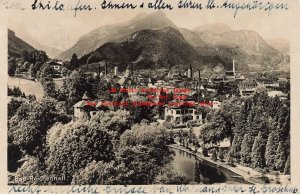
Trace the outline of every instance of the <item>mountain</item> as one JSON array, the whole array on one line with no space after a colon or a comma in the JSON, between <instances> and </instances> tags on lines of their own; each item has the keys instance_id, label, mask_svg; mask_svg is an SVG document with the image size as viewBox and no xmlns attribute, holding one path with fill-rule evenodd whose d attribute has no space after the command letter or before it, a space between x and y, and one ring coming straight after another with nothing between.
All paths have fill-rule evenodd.
<instances>
[{"instance_id":1,"label":"mountain","mask_svg":"<svg viewBox=\"0 0 300 194\"><path fill-rule=\"evenodd\" d=\"M147 15L139 15L134 18L128 22L122 24L110 25L103 26L92 31L81 37L78 41L73 47L59 55L58 58L63 60L70 59L73 53L76 53L78 57L80 57L94 51L106 43L111 42L121 42L125 40L133 33L141 30L148 29L161 29L167 27L175 27L172 21L167 18L163 12L157 12Z\"/></svg>"},{"instance_id":2,"label":"mountain","mask_svg":"<svg viewBox=\"0 0 300 194\"><path fill-rule=\"evenodd\" d=\"M193 29L193 31L197 32L214 33L219 34L229 32L233 30L228 26L222 23L212 23L214 24L210 24L199 26Z\"/></svg>"},{"instance_id":3,"label":"mountain","mask_svg":"<svg viewBox=\"0 0 300 194\"><path fill-rule=\"evenodd\" d=\"M289 55L290 54L290 50L289 41L286 40L281 38L276 38L274 39L268 39L266 40L270 46L271 45L274 48L281 52L282 53L286 55Z\"/></svg>"},{"instance_id":4,"label":"mountain","mask_svg":"<svg viewBox=\"0 0 300 194\"><path fill-rule=\"evenodd\" d=\"M215 45L208 41L205 41L198 32L186 29L179 29L180 32L188 43L193 46L202 58L208 59L203 61L203 65L207 66L213 69L215 64L216 66L216 61L222 61L223 68L227 69L228 70L232 69L232 63L233 57L237 62L235 67L239 70L248 70L247 66L244 62L247 55L245 52L240 49L236 48L235 46L225 45ZM203 34L209 35L209 33L205 32L200 33ZM208 61L212 59L212 62ZM217 63L218 66L221 65ZM241 58L241 60L237 59Z\"/></svg>"},{"instance_id":5,"label":"mountain","mask_svg":"<svg viewBox=\"0 0 300 194\"><path fill-rule=\"evenodd\" d=\"M245 63L241 66L245 66L241 69L247 69L247 64L257 64L263 68L270 65L276 66L278 64L283 60L283 54L268 44L257 32L246 30L240 30L236 31L231 31L223 33L217 33L198 32L198 34L203 41L209 46L206 48L201 45L196 47L202 52L205 50L217 50L222 53L221 58L225 57L230 57L232 61L234 57L238 63Z\"/></svg>"},{"instance_id":6,"label":"mountain","mask_svg":"<svg viewBox=\"0 0 300 194\"><path fill-rule=\"evenodd\" d=\"M196 68L212 69L216 66L221 67L225 70L232 70L232 60L235 59L237 70L247 70L253 66L264 69L273 68L284 61L288 61L281 52L274 48L260 36L257 32L246 30L233 30L225 24L219 23L201 26L191 30L177 27L167 17L163 12L156 12L148 15L144 14L137 16L131 20L122 24L102 26L81 37L73 47L60 55L60 59L69 59L74 52L78 55L82 64L97 62L104 60L126 67L129 63L141 58L144 63L137 63L140 68L156 67L160 66L177 67L181 69L191 64Z\"/></svg>"},{"instance_id":7,"label":"mountain","mask_svg":"<svg viewBox=\"0 0 300 194\"><path fill-rule=\"evenodd\" d=\"M34 50L34 48L29 44L23 40L16 36L15 32L9 29L8 30L8 56L17 57L21 57L22 52L25 51L29 51L29 52Z\"/></svg>"},{"instance_id":8,"label":"mountain","mask_svg":"<svg viewBox=\"0 0 300 194\"><path fill-rule=\"evenodd\" d=\"M134 33L126 40L118 43L114 42L107 43L103 45L90 54L83 56L80 60L80 64L92 63L102 61L107 61L111 64L117 65L122 69L126 68L127 65L133 62L137 68L141 69L146 68L154 68L163 67L170 68L176 66L180 69L186 69L187 65L191 64L196 69L209 62L215 65L225 62L220 59L209 56L203 56L198 53L196 49L187 42L183 36L177 29L168 27L158 30L154 30L150 29L138 31Z\"/></svg>"},{"instance_id":9,"label":"mountain","mask_svg":"<svg viewBox=\"0 0 300 194\"><path fill-rule=\"evenodd\" d=\"M57 56L63 52L63 51L57 49L52 47L40 44L33 40L29 40L28 38L27 42L29 43L35 48L39 50L45 51L47 53L48 57L52 58L56 58Z\"/></svg>"}]
</instances>

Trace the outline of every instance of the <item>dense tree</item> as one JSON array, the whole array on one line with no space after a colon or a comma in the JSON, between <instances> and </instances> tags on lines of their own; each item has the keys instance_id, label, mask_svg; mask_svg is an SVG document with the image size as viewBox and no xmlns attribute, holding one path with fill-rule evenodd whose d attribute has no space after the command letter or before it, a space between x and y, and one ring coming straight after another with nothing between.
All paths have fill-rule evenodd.
<instances>
[{"instance_id":1,"label":"dense tree","mask_svg":"<svg viewBox=\"0 0 300 194\"><path fill-rule=\"evenodd\" d=\"M149 121L153 121L154 116L155 116L152 109L154 108L151 106L145 106L138 104L133 104L135 103L142 102L146 102L147 100L148 99L144 96L133 96L128 100L129 106L125 108L127 108L127 109L130 113L132 124L135 123L139 123L144 119Z\"/></svg>"},{"instance_id":2,"label":"dense tree","mask_svg":"<svg viewBox=\"0 0 300 194\"><path fill-rule=\"evenodd\" d=\"M286 163L287 155L286 149L283 143L281 142L279 142L276 152L275 161L275 170L278 170L282 172L284 171L285 163Z\"/></svg>"},{"instance_id":3,"label":"dense tree","mask_svg":"<svg viewBox=\"0 0 300 194\"><path fill-rule=\"evenodd\" d=\"M171 160L171 153L166 145L167 134L164 132L164 128L161 126L150 126L145 123L138 125L132 126L132 130L125 131L120 138L120 144L118 148L114 150L114 157L113 161L93 161L87 164L88 165L73 176L73 183L86 184L152 184L158 181L162 183L167 182L172 183L178 183L185 178L175 172L165 172L164 166L168 164ZM51 138L57 139L57 134ZM165 181L165 177L171 178Z\"/></svg>"},{"instance_id":4,"label":"dense tree","mask_svg":"<svg viewBox=\"0 0 300 194\"><path fill-rule=\"evenodd\" d=\"M50 98L46 98L39 102L25 103L21 105L18 109L16 113L9 121L9 129L8 134L14 143L19 146L24 150L26 150L29 154L34 155L34 151L37 151L37 147L44 147L45 139L47 131L54 123L58 121L63 122L67 122L71 120L65 114L65 112L61 112L57 107L58 103L56 100Z\"/></svg>"},{"instance_id":5,"label":"dense tree","mask_svg":"<svg viewBox=\"0 0 300 194\"><path fill-rule=\"evenodd\" d=\"M34 177L32 178L40 179L41 177L41 173L39 170L39 166L38 159L32 156L29 156L27 155L23 158L24 162L20 168L19 168L15 174L16 177L26 177L22 183L22 181L18 181L13 184L32 184L36 181L34 181L28 178L30 177ZM37 184L37 181L36 182Z\"/></svg>"},{"instance_id":6,"label":"dense tree","mask_svg":"<svg viewBox=\"0 0 300 194\"><path fill-rule=\"evenodd\" d=\"M30 53L29 54L29 58L26 60L25 58L25 62L26 61L30 63L43 65L41 64L45 63L48 59L48 57L47 54L43 51L39 50L35 50Z\"/></svg>"},{"instance_id":7,"label":"dense tree","mask_svg":"<svg viewBox=\"0 0 300 194\"><path fill-rule=\"evenodd\" d=\"M265 167L265 160L264 156L265 146L265 141L262 136L262 134L260 131L254 141L254 143L252 148L251 157L252 167L255 168L261 168Z\"/></svg>"},{"instance_id":8,"label":"dense tree","mask_svg":"<svg viewBox=\"0 0 300 194\"><path fill-rule=\"evenodd\" d=\"M116 147L119 143L118 144L120 136L120 135L124 133L124 131L130 128L130 116L128 111L122 110L118 110L116 111L110 111L102 112L104 111L99 112L90 119L92 122L96 122L98 123L106 129L109 134L113 137L112 142L114 147Z\"/></svg>"},{"instance_id":9,"label":"dense tree","mask_svg":"<svg viewBox=\"0 0 300 194\"><path fill-rule=\"evenodd\" d=\"M101 161L97 162L95 160L90 163L88 163L86 167L74 173L72 181L72 184L89 185L97 184L98 185L109 185L107 184L113 185L117 184L122 185L120 184L125 184L128 179L129 176L131 176L132 172L125 168L124 164L118 164L114 161L109 162L105 162Z\"/></svg>"},{"instance_id":10,"label":"dense tree","mask_svg":"<svg viewBox=\"0 0 300 194\"><path fill-rule=\"evenodd\" d=\"M77 69L79 66L79 61L77 56L76 53L74 53L71 58L70 62L70 66L71 70Z\"/></svg>"},{"instance_id":11,"label":"dense tree","mask_svg":"<svg viewBox=\"0 0 300 194\"><path fill-rule=\"evenodd\" d=\"M15 172L17 169L19 165L18 166L18 161L21 159L22 155L22 153L19 147L19 146L16 145L12 143L8 142L7 158L8 170L10 172Z\"/></svg>"},{"instance_id":12,"label":"dense tree","mask_svg":"<svg viewBox=\"0 0 300 194\"><path fill-rule=\"evenodd\" d=\"M114 157L113 147L110 135L105 131L102 126L94 122L91 122L79 120L65 125L59 124L51 128L47 135L47 144L49 148L49 157L46 162L48 171L53 174L59 173L66 175L66 184L71 183L73 174L82 168L85 168L87 164L92 162L94 159L96 162L100 161L107 162L111 161Z\"/></svg>"},{"instance_id":13,"label":"dense tree","mask_svg":"<svg viewBox=\"0 0 300 194\"><path fill-rule=\"evenodd\" d=\"M54 98L58 95L57 94L55 87L55 84L52 78L47 79L47 77L45 80L45 77L43 83L42 81L42 86L44 94L44 97L50 97Z\"/></svg>"},{"instance_id":14,"label":"dense tree","mask_svg":"<svg viewBox=\"0 0 300 194\"><path fill-rule=\"evenodd\" d=\"M63 85L60 91L60 95L61 99L59 99L67 102L68 113L73 113L73 105L82 99L83 94L87 91L88 96L92 98L93 96L93 87L91 82L89 82L90 78L90 75L85 75L83 71L79 70L75 70L77 71L74 71L64 80Z\"/></svg>"},{"instance_id":15,"label":"dense tree","mask_svg":"<svg viewBox=\"0 0 300 194\"><path fill-rule=\"evenodd\" d=\"M277 115L277 123L278 123L277 127L279 131L279 138L283 140L288 140L285 142L289 142L290 132L290 110L287 104L284 104L282 107L281 106Z\"/></svg>"},{"instance_id":16,"label":"dense tree","mask_svg":"<svg viewBox=\"0 0 300 194\"><path fill-rule=\"evenodd\" d=\"M56 90L55 89L55 84L53 80L54 70L48 64L44 64L40 69L37 74L37 76L42 86L44 93L44 97L51 97L56 98L57 94Z\"/></svg>"},{"instance_id":17,"label":"dense tree","mask_svg":"<svg viewBox=\"0 0 300 194\"><path fill-rule=\"evenodd\" d=\"M285 164L284 170L284 174L290 174L290 155L289 155Z\"/></svg>"},{"instance_id":18,"label":"dense tree","mask_svg":"<svg viewBox=\"0 0 300 194\"><path fill-rule=\"evenodd\" d=\"M14 116L17 110L22 104L26 102L27 101L21 98L13 98L9 101L8 106L8 120L13 116Z\"/></svg>"},{"instance_id":19,"label":"dense tree","mask_svg":"<svg viewBox=\"0 0 300 194\"><path fill-rule=\"evenodd\" d=\"M262 133L260 134L264 137L263 138L267 139L268 131L269 127L268 118L263 109L261 106L256 106L252 108L248 116L247 121L247 126L246 124L247 130L247 134L248 132L250 136L253 137L257 136L260 131Z\"/></svg>"},{"instance_id":20,"label":"dense tree","mask_svg":"<svg viewBox=\"0 0 300 194\"><path fill-rule=\"evenodd\" d=\"M10 76L14 76L17 68L17 60L16 62L15 58L10 58L8 61L8 75Z\"/></svg>"},{"instance_id":21,"label":"dense tree","mask_svg":"<svg viewBox=\"0 0 300 194\"><path fill-rule=\"evenodd\" d=\"M229 162L236 161L234 162L239 162L240 160L240 155L241 145L243 138L240 134L235 134L235 136L234 137L229 151L228 151L226 160Z\"/></svg>"},{"instance_id":22,"label":"dense tree","mask_svg":"<svg viewBox=\"0 0 300 194\"><path fill-rule=\"evenodd\" d=\"M266 146L265 156L266 160L266 165L272 169L274 169L274 165L275 161L277 146L278 148L278 143L279 139L277 131L272 131L269 135Z\"/></svg>"},{"instance_id":23,"label":"dense tree","mask_svg":"<svg viewBox=\"0 0 300 194\"><path fill-rule=\"evenodd\" d=\"M38 71L37 73L37 77L41 83L42 81L43 83L43 79L48 78L53 78L54 73L54 69L49 66L51 65L45 64L44 63Z\"/></svg>"},{"instance_id":24,"label":"dense tree","mask_svg":"<svg viewBox=\"0 0 300 194\"><path fill-rule=\"evenodd\" d=\"M22 96L22 92L19 87L15 87L15 85L12 90L9 88L8 89L8 96L21 97Z\"/></svg>"},{"instance_id":25,"label":"dense tree","mask_svg":"<svg viewBox=\"0 0 300 194\"><path fill-rule=\"evenodd\" d=\"M242 105L240 109L238 114L235 116L234 117L235 127L233 129L234 133L239 135L239 136L243 137L245 132L245 126L247 126L247 119L250 111L253 105L251 99L248 98L247 100L246 98Z\"/></svg>"},{"instance_id":26,"label":"dense tree","mask_svg":"<svg viewBox=\"0 0 300 194\"><path fill-rule=\"evenodd\" d=\"M217 153L215 149L213 149L212 152L211 159L215 161L217 161Z\"/></svg>"},{"instance_id":27,"label":"dense tree","mask_svg":"<svg viewBox=\"0 0 300 194\"><path fill-rule=\"evenodd\" d=\"M146 145L137 145L135 146L121 146L118 150L116 154L116 159L120 164L124 164L124 166L127 170L127 172L131 172L130 176L126 179L122 181L126 181L125 184L150 184L154 182L155 178L159 173L162 167L160 161L157 160L161 159L165 156L155 156L156 152L154 147Z\"/></svg>"},{"instance_id":28,"label":"dense tree","mask_svg":"<svg viewBox=\"0 0 300 194\"><path fill-rule=\"evenodd\" d=\"M65 67L63 67L61 71L61 75L62 77L66 77L70 72L71 74L70 70L69 70Z\"/></svg>"},{"instance_id":29,"label":"dense tree","mask_svg":"<svg viewBox=\"0 0 300 194\"><path fill-rule=\"evenodd\" d=\"M230 115L226 113L227 112L220 110L216 110L218 111L211 111L207 116L207 121L205 125L202 128L200 136L204 142L208 143L209 142L216 143L223 140L223 139L229 137L231 140L232 134L232 129L233 123Z\"/></svg>"},{"instance_id":30,"label":"dense tree","mask_svg":"<svg viewBox=\"0 0 300 194\"><path fill-rule=\"evenodd\" d=\"M252 144L253 142L251 138L248 134L245 134L241 145L241 153L240 151L241 157L241 163L247 166L251 163L251 156Z\"/></svg>"},{"instance_id":31,"label":"dense tree","mask_svg":"<svg viewBox=\"0 0 300 194\"><path fill-rule=\"evenodd\" d=\"M122 135L120 139L120 146L128 146L145 145L149 147L154 148L156 148L150 151L155 157L155 162L158 166L162 166L170 162L171 158L171 153L167 145L168 139L168 134L166 131L165 127L162 125L155 126L151 125L143 124L139 124L133 125L131 130L129 130L125 131Z\"/></svg>"},{"instance_id":32,"label":"dense tree","mask_svg":"<svg viewBox=\"0 0 300 194\"><path fill-rule=\"evenodd\" d=\"M240 99L237 97L232 97L224 101L219 111L210 111L206 118L206 124L202 126L200 137L205 143L214 142L216 143L224 137L220 132L228 130L228 132L232 131L232 136L227 136L231 141L231 146L227 154L227 161L236 162L246 165L252 164L253 166L262 168L267 167L273 168L276 164L276 157L280 158L278 164L279 169L283 170L285 162L290 148L289 144L290 138L290 118L289 101L281 101L279 97L272 98L268 96L266 92L258 92L254 95L244 99ZM283 155L276 154L279 142L282 142ZM215 114L221 112L226 111L226 116L221 114ZM226 126L226 121L229 127L221 127ZM232 121L229 124L228 121Z\"/></svg>"},{"instance_id":33,"label":"dense tree","mask_svg":"<svg viewBox=\"0 0 300 194\"><path fill-rule=\"evenodd\" d=\"M219 146L218 155L219 160L223 162L224 160L225 154L225 150L223 150L221 146L220 148Z\"/></svg>"},{"instance_id":34,"label":"dense tree","mask_svg":"<svg viewBox=\"0 0 300 194\"><path fill-rule=\"evenodd\" d=\"M30 53L29 54L24 60L30 63L30 74L32 77L36 77L37 72L39 71L43 63L44 64L48 59L48 58L47 54L43 51L42 51L35 50Z\"/></svg>"}]
</instances>

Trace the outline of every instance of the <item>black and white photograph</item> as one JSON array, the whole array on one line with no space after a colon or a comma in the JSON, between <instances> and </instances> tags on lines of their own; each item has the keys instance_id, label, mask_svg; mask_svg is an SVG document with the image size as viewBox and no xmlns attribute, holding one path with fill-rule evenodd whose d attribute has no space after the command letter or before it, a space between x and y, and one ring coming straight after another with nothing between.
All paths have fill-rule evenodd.
<instances>
[{"instance_id":1,"label":"black and white photograph","mask_svg":"<svg viewBox=\"0 0 300 194\"><path fill-rule=\"evenodd\" d=\"M262 21L259 14L247 22L241 13L234 18L232 13L219 17L199 17L181 12L177 14L163 10L149 11L140 11L104 13L100 17L91 19L82 13L63 18L59 14L55 16L30 14L21 16L16 13L9 16L7 25L8 63L6 71L8 75L7 88L7 185L196 185L241 184L286 185L291 184L291 136L290 37L285 28L276 25L278 21L271 21L268 16Z\"/></svg>"}]
</instances>

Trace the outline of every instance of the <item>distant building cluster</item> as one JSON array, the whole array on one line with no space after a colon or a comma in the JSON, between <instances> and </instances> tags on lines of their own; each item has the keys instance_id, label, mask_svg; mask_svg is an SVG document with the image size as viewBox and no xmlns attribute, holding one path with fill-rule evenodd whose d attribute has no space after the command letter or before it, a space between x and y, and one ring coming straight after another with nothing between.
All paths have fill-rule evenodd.
<instances>
[{"instance_id":1,"label":"distant building cluster","mask_svg":"<svg viewBox=\"0 0 300 194\"><path fill-rule=\"evenodd\" d=\"M222 101L230 95L238 95L241 97L247 97L252 95L261 88L267 91L270 96L279 96L282 100L286 99L287 95L284 91L289 85L289 78L270 79L266 78L249 79L245 78L242 74L236 71L235 62L233 59L232 67L232 71L226 71L222 74L212 75L208 77L202 78L200 69L195 73L191 64L185 73L172 73L166 69L157 69L154 75L139 72L135 73L133 62L128 66L123 74L119 72L119 69L116 65L109 74L107 62L104 66L104 72L99 72L99 77L109 82L113 82L119 84L122 91L127 91L129 96L139 96L141 89L146 88L157 93L151 96L151 101L158 102L161 100L160 92L165 91L166 95L173 94L173 99L164 105L164 122L169 122L177 126L184 125L188 123L192 123L197 126L203 123L202 118L201 107L216 109L220 108ZM82 100L74 105L74 117L81 117L85 114L89 113L89 116L93 116L97 111L107 109L113 109L113 107L107 106L103 106L103 100L96 100L97 103L92 107L89 103L90 99L85 95ZM95 84L94 91L97 92L98 85ZM237 93L232 94L233 87ZM185 103L189 103L193 105L185 106ZM183 99L177 96L185 96ZM219 93L222 89L222 94ZM179 101L181 104L177 105ZM178 89L181 88L182 92Z\"/></svg>"}]
</instances>

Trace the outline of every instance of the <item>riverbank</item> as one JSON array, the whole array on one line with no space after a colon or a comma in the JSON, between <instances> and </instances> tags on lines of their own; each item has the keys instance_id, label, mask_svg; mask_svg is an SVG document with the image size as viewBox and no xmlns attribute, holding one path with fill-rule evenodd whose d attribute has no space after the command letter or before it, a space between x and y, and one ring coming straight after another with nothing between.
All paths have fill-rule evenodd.
<instances>
[{"instance_id":1,"label":"riverbank","mask_svg":"<svg viewBox=\"0 0 300 194\"><path fill-rule=\"evenodd\" d=\"M212 165L217 168L221 169L227 177L230 180L226 183L230 183L251 184L265 184L261 178L263 174L251 168L242 166L237 164L236 163L236 167L231 166L226 164L226 163L219 161L215 161L211 159L208 157L204 157L202 153L198 152L194 152L180 145L176 144L172 144L168 146L173 148L181 150L191 154L195 156L201 161L205 161L209 164ZM290 184L289 177L289 175L279 175L279 180L281 184ZM276 179L274 175L267 174L269 175L265 175L270 181L269 185L270 184L279 184L275 181Z\"/></svg>"},{"instance_id":2,"label":"riverbank","mask_svg":"<svg viewBox=\"0 0 300 194\"><path fill-rule=\"evenodd\" d=\"M183 151L193 155L200 161L205 163L213 167L220 169L225 175L227 180L226 183L229 184L255 184L251 182L244 178L243 173L238 172L235 170L231 170L229 166L220 162L218 162L214 161L207 157L205 157L200 153L198 152L196 153L185 148L184 147L177 144L170 144L169 147Z\"/></svg>"}]
</instances>

